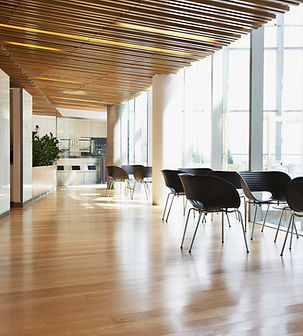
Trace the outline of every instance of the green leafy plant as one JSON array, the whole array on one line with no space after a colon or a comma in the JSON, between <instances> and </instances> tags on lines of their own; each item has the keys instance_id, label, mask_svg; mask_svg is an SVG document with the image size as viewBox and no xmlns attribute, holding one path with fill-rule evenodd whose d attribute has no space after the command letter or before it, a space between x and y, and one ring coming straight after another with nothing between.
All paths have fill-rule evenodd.
<instances>
[{"instance_id":1,"label":"green leafy plant","mask_svg":"<svg viewBox=\"0 0 303 336\"><path fill-rule=\"evenodd\" d=\"M33 164L32 162L33 167L40 166L44 166L53 165L58 158L61 151L59 148L59 142L57 138L56 139L50 131L50 135L45 135L41 137L38 135L39 127L40 126L36 125L35 131L32 132L32 144L33 156L32 154Z\"/></svg>"}]
</instances>

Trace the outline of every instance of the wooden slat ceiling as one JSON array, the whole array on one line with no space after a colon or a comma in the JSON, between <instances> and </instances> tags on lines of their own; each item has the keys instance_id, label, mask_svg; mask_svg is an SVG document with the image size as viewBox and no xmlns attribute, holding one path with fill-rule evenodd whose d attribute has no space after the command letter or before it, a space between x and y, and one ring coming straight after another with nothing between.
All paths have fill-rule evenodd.
<instances>
[{"instance_id":1,"label":"wooden slat ceiling","mask_svg":"<svg viewBox=\"0 0 303 336\"><path fill-rule=\"evenodd\" d=\"M282 13L288 10L290 5L298 5L302 0L277 1L273 0L248 1L240 0L162 0L123 0L119 1L113 0L102 1L98 0L6 0L0 2L0 67L10 75L14 85L22 86L34 95L34 113L54 115L58 107L92 110L104 110L107 104L118 104L132 98L151 85L153 75L173 73L195 60L205 57L249 32L274 18L277 13ZM31 46L49 48L53 49L35 48ZM18 43L22 45L11 44L7 42Z\"/></svg>"}]
</instances>

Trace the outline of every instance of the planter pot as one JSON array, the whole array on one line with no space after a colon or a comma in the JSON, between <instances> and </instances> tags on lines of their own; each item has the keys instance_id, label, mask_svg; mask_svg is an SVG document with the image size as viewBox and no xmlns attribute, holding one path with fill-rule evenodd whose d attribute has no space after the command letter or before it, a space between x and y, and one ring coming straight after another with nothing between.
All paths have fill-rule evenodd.
<instances>
[{"instance_id":1,"label":"planter pot","mask_svg":"<svg viewBox=\"0 0 303 336\"><path fill-rule=\"evenodd\" d=\"M56 168L57 167L54 165L50 166L32 167L32 188L33 196L31 197L35 198L40 196L48 192L57 186Z\"/></svg>"}]
</instances>

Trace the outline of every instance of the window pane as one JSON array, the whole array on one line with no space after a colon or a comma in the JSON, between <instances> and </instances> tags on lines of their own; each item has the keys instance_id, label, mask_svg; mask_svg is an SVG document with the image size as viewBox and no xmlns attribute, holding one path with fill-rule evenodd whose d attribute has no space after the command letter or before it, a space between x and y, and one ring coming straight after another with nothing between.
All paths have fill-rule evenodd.
<instances>
[{"instance_id":1,"label":"window pane","mask_svg":"<svg viewBox=\"0 0 303 336\"><path fill-rule=\"evenodd\" d=\"M135 100L135 163L140 164L147 165L147 92L145 92L139 96Z\"/></svg>"},{"instance_id":2,"label":"window pane","mask_svg":"<svg viewBox=\"0 0 303 336\"><path fill-rule=\"evenodd\" d=\"M276 54L276 50L269 49L265 49L264 52L264 110L275 110L276 108Z\"/></svg>"},{"instance_id":3,"label":"window pane","mask_svg":"<svg viewBox=\"0 0 303 336\"><path fill-rule=\"evenodd\" d=\"M135 140L134 135L135 130L134 128L135 126L134 121L134 100L132 100L128 102L128 116L129 114L128 123L128 158L129 164L133 164L135 163L134 152L134 142L135 144L134 138Z\"/></svg>"},{"instance_id":4,"label":"window pane","mask_svg":"<svg viewBox=\"0 0 303 336\"><path fill-rule=\"evenodd\" d=\"M225 114L224 117L223 122L225 142L224 155L223 169L236 170L248 170L248 148L249 136L248 138L249 130L249 111L245 112L230 112Z\"/></svg>"},{"instance_id":5,"label":"window pane","mask_svg":"<svg viewBox=\"0 0 303 336\"><path fill-rule=\"evenodd\" d=\"M243 50L229 49L229 67L228 71L229 75L228 82L228 110L249 110L249 71L250 67L249 60L249 50Z\"/></svg>"},{"instance_id":6,"label":"window pane","mask_svg":"<svg viewBox=\"0 0 303 336\"><path fill-rule=\"evenodd\" d=\"M283 82L283 91L282 95L283 109L286 110L301 110L303 106L303 48L300 50L286 49L284 53Z\"/></svg>"},{"instance_id":7,"label":"window pane","mask_svg":"<svg viewBox=\"0 0 303 336\"><path fill-rule=\"evenodd\" d=\"M210 122L211 110L211 58L209 57L205 59L195 63L190 67L185 69L185 98L184 121L185 134L184 137L184 166L210 166L210 152L211 126Z\"/></svg>"}]
</instances>

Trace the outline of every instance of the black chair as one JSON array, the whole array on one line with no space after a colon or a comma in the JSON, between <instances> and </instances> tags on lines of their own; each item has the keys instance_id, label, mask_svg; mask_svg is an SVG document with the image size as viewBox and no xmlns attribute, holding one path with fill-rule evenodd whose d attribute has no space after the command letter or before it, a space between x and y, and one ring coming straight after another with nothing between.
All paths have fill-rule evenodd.
<instances>
[{"instance_id":1,"label":"black chair","mask_svg":"<svg viewBox=\"0 0 303 336\"><path fill-rule=\"evenodd\" d=\"M125 182L127 183L126 188L130 189L132 191L132 189L129 184L129 177L127 172L123 169L117 166L113 166L115 165L111 166L106 166L107 175L109 179L109 182L106 193L106 196L108 196L110 192L113 187L115 182ZM132 192L130 194L132 199Z\"/></svg>"},{"instance_id":2,"label":"black chair","mask_svg":"<svg viewBox=\"0 0 303 336\"><path fill-rule=\"evenodd\" d=\"M281 253L280 255L283 256L284 249L285 247L289 232L291 226L291 235L289 249L291 249L292 245L293 232L294 228L296 229L294 218L298 217L302 218L303 216L302 211L303 213L303 177L299 177L294 179L288 184L286 192L286 198L288 205L292 212L290 218L287 230L282 248Z\"/></svg>"},{"instance_id":3,"label":"black chair","mask_svg":"<svg viewBox=\"0 0 303 336\"><path fill-rule=\"evenodd\" d=\"M162 216L162 220L164 220L165 214L170 196L172 195L171 201L167 215L165 220L167 223L172 206L175 196L185 196L184 190L180 179L178 175L183 172L179 170L170 170L164 169L162 170L161 171L167 188L168 187L170 191L169 193L168 193L164 209ZM186 206L185 201L183 198L183 203L184 211L185 213L185 208Z\"/></svg>"},{"instance_id":4,"label":"black chair","mask_svg":"<svg viewBox=\"0 0 303 336\"><path fill-rule=\"evenodd\" d=\"M251 235L252 240L254 231L257 212L257 207L263 205L267 205L267 209L264 218L262 226L261 232L263 232L266 220L270 205L275 204L286 204L286 189L287 185L291 179L286 173L278 171L248 171L244 172L239 172L241 179L241 183L242 189L247 199L245 203L245 227L247 222L246 209L247 204L253 204L255 207L254 217ZM270 196L264 199L261 198L252 193L255 192L269 192Z\"/></svg>"},{"instance_id":5,"label":"black chair","mask_svg":"<svg viewBox=\"0 0 303 336\"><path fill-rule=\"evenodd\" d=\"M206 175L213 170L210 168L179 168L180 172L182 172L198 176L202 176Z\"/></svg>"},{"instance_id":6,"label":"black chair","mask_svg":"<svg viewBox=\"0 0 303 336\"><path fill-rule=\"evenodd\" d=\"M187 228L190 212L192 210L200 212L189 250L191 252L202 214L222 212L222 244L224 241L224 214L235 212L239 215L241 223L246 249L249 253L242 216L238 209L240 206L240 198L238 193L234 186L226 180L212 176L195 176L187 174L179 174L187 198L193 207L189 209L188 213L181 244L182 249Z\"/></svg>"},{"instance_id":7,"label":"black chair","mask_svg":"<svg viewBox=\"0 0 303 336\"><path fill-rule=\"evenodd\" d=\"M151 183L152 183L152 167L139 166L135 166L137 167L134 167L134 176L135 180L133 188L133 193L134 193L136 185L137 181L138 182L144 185L145 192L147 200L149 199L149 191L148 184Z\"/></svg>"}]
</instances>

